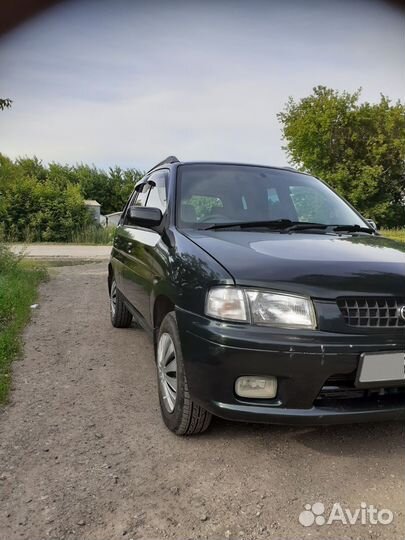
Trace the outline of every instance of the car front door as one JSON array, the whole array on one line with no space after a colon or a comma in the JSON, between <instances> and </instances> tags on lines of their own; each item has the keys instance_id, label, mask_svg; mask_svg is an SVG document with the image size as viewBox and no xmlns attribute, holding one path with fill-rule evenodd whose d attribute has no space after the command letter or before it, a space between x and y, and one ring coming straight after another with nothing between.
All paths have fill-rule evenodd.
<instances>
[{"instance_id":1,"label":"car front door","mask_svg":"<svg viewBox=\"0 0 405 540\"><path fill-rule=\"evenodd\" d=\"M161 240L160 233L150 228L131 224L126 216L122 226L121 237L124 241L125 246L124 250L125 254L124 268L122 274L122 291L127 300L137 312L141 319L147 326L151 326L150 301L150 295L152 291L153 281L159 271L158 256L156 252L156 246ZM168 170L159 170L148 176L141 190L134 197L127 209L127 214L131 205L140 206L146 206L158 208L165 214L167 206L167 190Z\"/></svg>"}]
</instances>

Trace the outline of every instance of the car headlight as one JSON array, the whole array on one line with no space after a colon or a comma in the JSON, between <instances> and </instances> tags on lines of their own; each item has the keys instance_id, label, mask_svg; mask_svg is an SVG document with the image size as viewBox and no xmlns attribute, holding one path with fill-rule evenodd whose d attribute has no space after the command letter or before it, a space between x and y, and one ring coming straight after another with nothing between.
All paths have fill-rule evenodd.
<instances>
[{"instance_id":1,"label":"car headlight","mask_svg":"<svg viewBox=\"0 0 405 540\"><path fill-rule=\"evenodd\" d=\"M256 324L263 324L280 327L301 328L316 328L316 319L313 305L311 300L305 297L264 291L252 290L245 290L248 297L252 322Z\"/></svg>"},{"instance_id":2,"label":"car headlight","mask_svg":"<svg viewBox=\"0 0 405 540\"><path fill-rule=\"evenodd\" d=\"M288 328L307 328L312 329L316 328L316 317L314 307L310 298L289 294L277 293L272 291L245 289L233 287L215 287L208 292L205 313L211 317L223 320L230 320L242 322L250 322L254 324Z\"/></svg>"},{"instance_id":3,"label":"car headlight","mask_svg":"<svg viewBox=\"0 0 405 540\"><path fill-rule=\"evenodd\" d=\"M205 312L208 316L224 320L243 321L248 322L245 295L242 289L240 289L233 287L216 287L211 289L208 293L206 301Z\"/></svg>"}]
</instances>

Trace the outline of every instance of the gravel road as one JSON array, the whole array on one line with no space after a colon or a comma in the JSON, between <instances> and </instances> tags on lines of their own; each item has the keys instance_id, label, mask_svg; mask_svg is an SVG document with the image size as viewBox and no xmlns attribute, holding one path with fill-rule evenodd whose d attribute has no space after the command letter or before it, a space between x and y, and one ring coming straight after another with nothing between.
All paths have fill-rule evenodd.
<instances>
[{"instance_id":1,"label":"gravel road","mask_svg":"<svg viewBox=\"0 0 405 540\"><path fill-rule=\"evenodd\" d=\"M316 428L296 428L237 424L216 420L207 434L192 438L177 438L164 427L159 414L152 348L144 332L138 329L118 330L110 327L106 286L106 263L94 263L53 269L51 280L42 286L39 305L24 336L24 359L14 363L14 380L10 403L0 413L0 540L28 539L81 540L150 539L173 538L181 540L234 538L253 539L403 539L405 535L405 436L403 424L388 424ZM297 519L307 503L323 502L328 514L333 503L338 503L354 512L362 502L393 511L394 519L391 525L346 525L339 523L303 527Z\"/></svg>"}]
</instances>

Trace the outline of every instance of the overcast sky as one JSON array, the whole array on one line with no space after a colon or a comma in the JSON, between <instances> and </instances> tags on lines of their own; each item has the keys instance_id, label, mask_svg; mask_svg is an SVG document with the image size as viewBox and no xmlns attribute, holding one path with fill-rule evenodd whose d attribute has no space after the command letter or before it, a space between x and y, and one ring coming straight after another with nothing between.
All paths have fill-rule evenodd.
<instances>
[{"instance_id":1,"label":"overcast sky","mask_svg":"<svg viewBox=\"0 0 405 540\"><path fill-rule=\"evenodd\" d=\"M12 157L34 154L46 161L83 162L105 167L117 164L123 167L147 168L171 153L186 159L241 161L280 165L286 164L276 113L281 110L289 95L299 98L309 94L313 86L320 84L351 91L363 86L363 99L376 101L381 91L396 100L405 97L405 16L390 4L375 0L305 0L156 2L81 0L55 6L0 39L0 96L14 99L12 110L0 112L0 152Z\"/></svg>"}]
</instances>

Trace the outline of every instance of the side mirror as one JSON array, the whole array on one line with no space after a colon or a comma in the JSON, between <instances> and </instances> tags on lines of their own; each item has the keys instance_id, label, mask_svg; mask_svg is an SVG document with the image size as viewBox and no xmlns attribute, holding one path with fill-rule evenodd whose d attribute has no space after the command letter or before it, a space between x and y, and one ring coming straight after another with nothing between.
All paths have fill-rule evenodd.
<instances>
[{"instance_id":1,"label":"side mirror","mask_svg":"<svg viewBox=\"0 0 405 540\"><path fill-rule=\"evenodd\" d=\"M137 225L145 227L153 227L157 226L161 223L162 219L162 211L158 208L150 207L130 206L128 214L128 223L132 225Z\"/></svg>"},{"instance_id":2,"label":"side mirror","mask_svg":"<svg viewBox=\"0 0 405 540\"><path fill-rule=\"evenodd\" d=\"M377 230L377 225L374 220L370 219L366 219L367 223L375 230Z\"/></svg>"}]
</instances>

